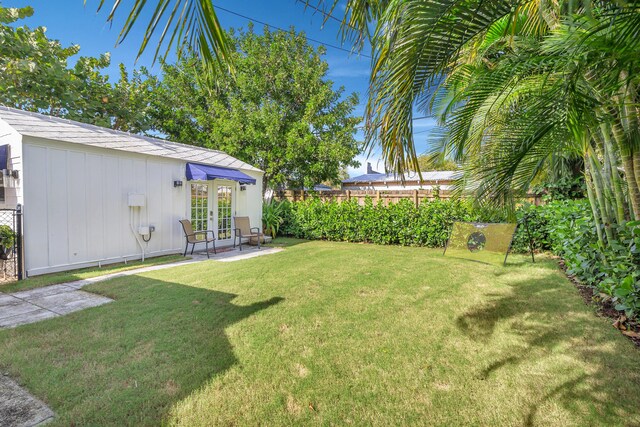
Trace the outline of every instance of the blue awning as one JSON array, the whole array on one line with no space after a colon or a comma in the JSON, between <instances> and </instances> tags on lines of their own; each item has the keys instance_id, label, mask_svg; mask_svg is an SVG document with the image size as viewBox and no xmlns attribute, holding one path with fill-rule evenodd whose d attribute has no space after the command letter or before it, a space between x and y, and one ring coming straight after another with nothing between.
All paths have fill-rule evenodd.
<instances>
[{"instance_id":1,"label":"blue awning","mask_svg":"<svg viewBox=\"0 0 640 427\"><path fill-rule=\"evenodd\" d=\"M3 145L1 146L0 147L0 169L7 169L8 164L9 152L9 145Z\"/></svg>"},{"instance_id":2,"label":"blue awning","mask_svg":"<svg viewBox=\"0 0 640 427\"><path fill-rule=\"evenodd\" d=\"M242 184L256 184L256 179L253 178L238 170L193 163L187 163L186 168L186 174L187 180L205 180L224 179L236 181Z\"/></svg>"}]
</instances>

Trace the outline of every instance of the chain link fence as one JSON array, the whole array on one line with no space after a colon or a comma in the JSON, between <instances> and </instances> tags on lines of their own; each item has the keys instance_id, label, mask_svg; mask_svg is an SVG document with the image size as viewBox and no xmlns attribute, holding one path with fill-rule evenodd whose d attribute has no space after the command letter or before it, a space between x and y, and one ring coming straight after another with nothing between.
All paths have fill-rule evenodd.
<instances>
[{"instance_id":1,"label":"chain link fence","mask_svg":"<svg viewBox=\"0 0 640 427\"><path fill-rule=\"evenodd\" d=\"M10 282L22 279L22 211L19 205L18 209L0 209L0 283Z\"/></svg>"}]
</instances>

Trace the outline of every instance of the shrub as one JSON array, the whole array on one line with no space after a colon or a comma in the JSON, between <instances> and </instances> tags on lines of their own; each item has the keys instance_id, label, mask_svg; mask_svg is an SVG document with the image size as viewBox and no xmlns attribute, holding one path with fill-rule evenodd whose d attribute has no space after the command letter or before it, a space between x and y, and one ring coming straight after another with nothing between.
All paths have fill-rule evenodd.
<instances>
[{"instance_id":1,"label":"shrub","mask_svg":"<svg viewBox=\"0 0 640 427\"><path fill-rule=\"evenodd\" d=\"M6 248L12 248L14 244L15 240L15 233L12 228L7 225L0 225L0 245Z\"/></svg>"},{"instance_id":2,"label":"shrub","mask_svg":"<svg viewBox=\"0 0 640 427\"><path fill-rule=\"evenodd\" d=\"M263 212L262 217L263 227L266 233L270 235L275 239L281 225L284 220L283 215L283 204L271 201L263 204Z\"/></svg>"},{"instance_id":3,"label":"shrub","mask_svg":"<svg viewBox=\"0 0 640 427\"><path fill-rule=\"evenodd\" d=\"M600 247L588 200L563 200L551 202L540 207L530 206L520 209L519 216L527 215L535 249L549 250L563 258L568 274L573 275L584 284L593 287L595 293L600 293L611 299L617 310L622 311L629 317L637 317L640 313L640 221L630 222L616 228L618 239L609 243L605 248ZM516 249L521 250L527 246L526 234L522 230L516 236L514 243Z\"/></svg>"},{"instance_id":4,"label":"shrub","mask_svg":"<svg viewBox=\"0 0 640 427\"><path fill-rule=\"evenodd\" d=\"M446 242L453 221L476 221L481 218L474 210L470 202L458 200L442 200L424 201L416 208L412 201L406 199L387 206L381 203L374 203L370 197L366 199L364 206L360 206L355 200L340 203L335 201L324 202L316 198L298 202L282 202L284 220L281 231L285 234L301 238L385 244L414 245L433 247L442 247Z\"/></svg>"}]
</instances>

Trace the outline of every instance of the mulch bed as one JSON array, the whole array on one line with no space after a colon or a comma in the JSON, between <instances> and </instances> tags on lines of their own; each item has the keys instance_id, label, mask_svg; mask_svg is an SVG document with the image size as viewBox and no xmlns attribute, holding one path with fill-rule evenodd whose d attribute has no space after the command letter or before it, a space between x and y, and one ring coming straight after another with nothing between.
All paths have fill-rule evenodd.
<instances>
[{"instance_id":1,"label":"mulch bed","mask_svg":"<svg viewBox=\"0 0 640 427\"><path fill-rule=\"evenodd\" d=\"M565 274L578 290L584 301L588 305L594 307L597 315L612 320L612 327L617 329L628 339L634 343L636 347L640 348L640 324L638 321L630 320L623 314L619 311L615 309L611 300L606 298L601 297L597 294L594 294L594 288L584 285L574 276L567 273L566 265L562 259L557 258L558 263Z\"/></svg>"}]
</instances>

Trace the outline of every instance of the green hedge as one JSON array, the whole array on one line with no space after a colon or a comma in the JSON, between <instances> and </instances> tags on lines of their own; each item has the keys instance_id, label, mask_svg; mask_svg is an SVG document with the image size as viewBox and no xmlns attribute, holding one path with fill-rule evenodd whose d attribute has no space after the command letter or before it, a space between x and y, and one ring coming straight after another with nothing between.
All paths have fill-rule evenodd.
<instances>
[{"instance_id":1,"label":"green hedge","mask_svg":"<svg viewBox=\"0 0 640 427\"><path fill-rule=\"evenodd\" d=\"M567 200L551 202L542 206L525 205L516 212L520 221L526 218L529 235L523 227L519 227L513 242L513 252L528 252L530 233L534 249L540 251L550 250L564 259L569 274L574 275L583 283L594 287L595 292L607 295L612 299L617 309L626 312L629 317L640 315L640 226L632 223L618 229L619 241L614 242L603 249L599 247L588 200ZM342 202L324 202L316 198L299 202L282 202L283 223L279 229L283 234L301 238L435 247L443 247L454 221L499 221L503 219L477 210L470 201L444 199L422 202L417 208L409 199L387 206L376 204L369 198L362 207L356 201Z\"/></svg>"},{"instance_id":2,"label":"green hedge","mask_svg":"<svg viewBox=\"0 0 640 427\"><path fill-rule=\"evenodd\" d=\"M367 199L364 206L360 206L355 200L340 203L336 202L324 202L316 198L300 202L283 202L283 213L284 221L280 230L284 234L300 238L385 244L413 245L433 247L442 247L446 242L453 221L477 221L481 219L470 203L466 201L437 200L421 203L417 209L412 201L406 199L388 206L373 203L372 199Z\"/></svg>"}]
</instances>

